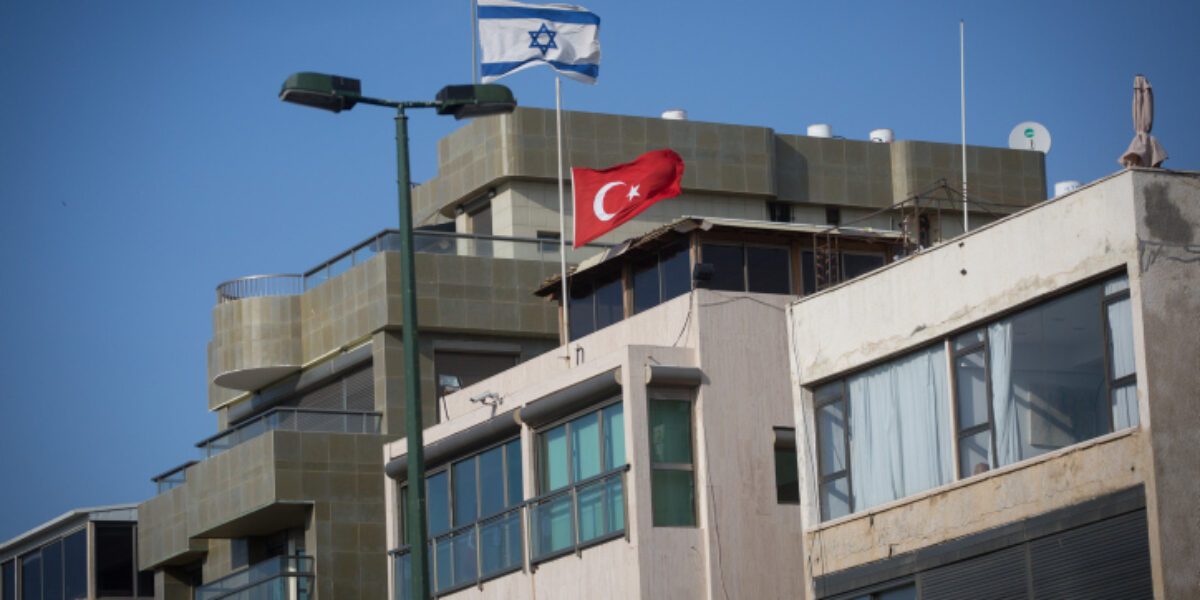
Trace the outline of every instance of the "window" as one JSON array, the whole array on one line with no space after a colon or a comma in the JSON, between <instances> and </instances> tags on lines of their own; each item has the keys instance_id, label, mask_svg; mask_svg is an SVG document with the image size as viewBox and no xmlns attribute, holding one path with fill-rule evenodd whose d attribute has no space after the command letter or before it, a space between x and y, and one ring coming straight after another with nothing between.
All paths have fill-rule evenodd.
<instances>
[{"instance_id":1,"label":"window","mask_svg":"<svg viewBox=\"0 0 1200 600\"><path fill-rule=\"evenodd\" d=\"M623 319L624 307L621 281L617 274L593 283L580 283L571 285L570 294L569 311L571 338L578 339Z\"/></svg>"},{"instance_id":2,"label":"window","mask_svg":"<svg viewBox=\"0 0 1200 600\"><path fill-rule=\"evenodd\" d=\"M2 578L2 586L0 590L1 597L5 600L16 599L16 584L15 561L10 559L0 567L0 578Z\"/></svg>"},{"instance_id":3,"label":"window","mask_svg":"<svg viewBox=\"0 0 1200 600\"><path fill-rule=\"evenodd\" d=\"M508 352L481 352L434 350L434 368L437 385L437 395L440 397L476 383L515 366L519 361L519 354Z\"/></svg>"},{"instance_id":4,"label":"window","mask_svg":"<svg viewBox=\"0 0 1200 600\"><path fill-rule=\"evenodd\" d=\"M817 388L812 397L816 416L819 492L822 520L832 519L945 484L955 477L965 478L1138 424L1137 395L1128 282L1124 276L1071 292L894 360ZM953 362L952 380L946 372L946 352Z\"/></svg>"},{"instance_id":5,"label":"window","mask_svg":"<svg viewBox=\"0 0 1200 600\"><path fill-rule=\"evenodd\" d=\"M790 253L788 248L782 247L719 244L707 243L702 245L702 261L714 267L714 275L707 287L717 290L786 294L791 293Z\"/></svg>"},{"instance_id":6,"label":"window","mask_svg":"<svg viewBox=\"0 0 1200 600\"><path fill-rule=\"evenodd\" d=\"M87 537L85 529L81 529L63 538L63 560L64 592L63 597L67 600L80 600L87 597ZM151 573L151 585L144 590L150 590L152 595L153 586Z\"/></svg>"},{"instance_id":7,"label":"window","mask_svg":"<svg viewBox=\"0 0 1200 600\"><path fill-rule=\"evenodd\" d=\"M1121 276L1105 283L1080 289L956 337L952 343L955 361L955 406L959 422L959 477L967 477L1138 424L1130 305L1127 277Z\"/></svg>"},{"instance_id":8,"label":"window","mask_svg":"<svg viewBox=\"0 0 1200 600\"><path fill-rule=\"evenodd\" d=\"M539 499L531 506L533 558L543 560L584 545L609 539L625 530L623 481L625 458L623 407L619 402L585 413L538 433L538 481Z\"/></svg>"},{"instance_id":9,"label":"window","mask_svg":"<svg viewBox=\"0 0 1200 600\"><path fill-rule=\"evenodd\" d=\"M834 226L839 226L841 223L840 207L826 207L825 211L826 217L826 224Z\"/></svg>"},{"instance_id":10,"label":"window","mask_svg":"<svg viewBox=\"0 0 1200 600\"><path fill-rule=\"evenodd\" d=\"M35 551L21 557L21 599L41 599L42 589L42 578L41 551Z\"/></svg>"},{"instance_id":11,"label":"window","mask_svg":"<svg viewBox=\"0 0 1200 600\"><path fill-rule=\"evenodd\" d=\"M817 277L817 269L819 265L822 269L822 289L843 281L857 277L886 265L886 258L881 254L868 252L852 251L828 253L822 253L822 264L818 265L813 251L803 251L801 255L803 290L804 295L818 292Z\"/></svg>"},{"instance_id":12,"label":"window","mask_svg":"<svg viewBox=\"0 0 1200 600\"><path fill-rule=\"evenodd\" d=\"M800 500L799 493L798 461L795 443L795 428L775 428L774 455L776 495L778 504L798 504Z\"/></svg>"},{"instance_id":13,"label":"window","mask_svg":"<svg viewBox=\"0 0 1200 600\"><path fill-rule=\"evenodd\" d=\"M520 439L513 439L444 466L426 476L427 533L433 541L430 558L433 575L432 587L439 592L458 588L520 567L523 561L520 511L513 508L521 504L523 496L521 466ZM400 514L404 514L408 489L406 485L400 489Z\"/></svg>"},{"instance_id":14,"label":"window","mask_svg":"<svg viewBox=\"0 0 1200 600\"><path fill-rule=\"evenodd\" d=\"M783 202L776 202L768 201L767 206L768 220L774 222L792 222L792 208L791 204Z\"/></svg>"},{"instance_id":15,"label":"window","mask_svg":"<svg viewBox=\"0 0 1200 600\"><path fill-rule=\"evenodd\" d=\"M673 397L661 391L655 391L648 401L650 440L651 486L653 526L696 526L692 426L692 402L687 398Z\"/></svg>"},{"instance_id":16,"label":"window","mask_svg":"<svg viewBox=\"0 0 1200 600\"><path fill-rule=\"evenodd\" d=\"M677 243L666 247L653 255L635 263L633 267L633 313L636 314L688 292L691 288L690 259L687 243Z\"/></svg>"}]
</instances>

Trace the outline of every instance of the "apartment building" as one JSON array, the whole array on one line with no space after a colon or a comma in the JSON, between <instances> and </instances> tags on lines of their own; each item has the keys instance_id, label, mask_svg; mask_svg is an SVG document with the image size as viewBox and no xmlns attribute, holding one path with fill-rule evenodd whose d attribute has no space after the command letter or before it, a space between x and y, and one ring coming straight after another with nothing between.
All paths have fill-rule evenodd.
<instances>
[{"instance_id":1,"label":"apartment building","mask_svg":"<svg viewBox=\"0 0 1200 600\"><path fill-rule=\"evenodd\" d=\"M153 571L138 571L136 542L137 512L136 505L128 504L73 510L0 544L0 600L65 600L151 598L155 596Z\"/></svg>"},{"instance_id":2,"label":"apartment building","mask_svg":"<svg viewBox=\"0 0 1200 600\"><path fill-rule=\"evenodd\" d=\"M384 474L379 458L383 444L400 437L404 424L398 245L395 232L383 231L300 274L243 277L218 285L208 357L208 408L218 416L218 432L197 443L199 458L155 476L159 494L139 506L139 569L154 571L158 598L234 598L268 589L311 598L382 596L389 585ZM558 227L552 111L520 108L513 114L474 120L438 143L438 176L415 188L416 260L423 420L430 427L452 420L455 394L494 374L535 359L568 365L564 358L541 358L561 344L559 308L532 292L556 298L543 284L558 272ZM767 128L566 112L568 161L575 166L602 166L627 161L648 150L671 146L685 159L684 195L660 203L596 244L569 253L568 264L577 265L626 236L648 233L669 224L686 229L697 222L675 222L684 214L817 225L808 228L814 290L892 256L864 258L834 241L896 238L934 240L951 232L962 216L940 219L938 210L953 211L951 187L938 184L954 177L962 162L955 146L922 142L886 143L780 135ZM1044 199L1044 159L1040 153L969 147L971 177L982 194L991 192L999 215ZM806 290L803 249L787 243L790 293ZM599 317L607 298L592 298L593 329ZM857 238L831 233L830 224L863 234ZM594 271L609 277L610 262ZM715 218L705 226L724 228Z\"/></svg>"},{"instance_id":3,"label":"apartment building","mask_svg":"<svg viewBox=\"0 0 1200 600\"><path fill-rule=\"evenodd\" d=\"M796 300L788 309L797 445L804 561L794 565L804 577L802 595L815 599L1060 598L1194 598L1200 590L1200 483L1200 418L1196 410L1200 376L1200 173L1128 169L822 293Z\"/></svg>"}]
</instances>

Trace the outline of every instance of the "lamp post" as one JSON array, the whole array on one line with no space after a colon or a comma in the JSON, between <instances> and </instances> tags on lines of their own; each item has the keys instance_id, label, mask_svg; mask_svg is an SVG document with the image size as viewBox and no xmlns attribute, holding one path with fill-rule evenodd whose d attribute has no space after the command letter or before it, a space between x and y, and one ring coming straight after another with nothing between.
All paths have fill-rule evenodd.
<instances>
[{"instance_id":1,"label":"lamp post","mask_svg":"<svg viewBox=\"0 0 1200 600\"><path fill-rule=\"evenodd\" d=\"M411 588L410 599L420 600L429 598L426 540L426 504L420 390L414 253L406 108L435 108L439 114L452 115L457 119L513 112L517 102L509 89L501 85L455 85L442 88L433 101L394 101L361 96L361 82L357 79L302 71L288 77L280 92L280 100L336 112L351 109L358 103L395 108L401 272L402 296L402 335L404 360L408 495L405 508L407 540L410 550Z\"/></svg>"}]
</instances>

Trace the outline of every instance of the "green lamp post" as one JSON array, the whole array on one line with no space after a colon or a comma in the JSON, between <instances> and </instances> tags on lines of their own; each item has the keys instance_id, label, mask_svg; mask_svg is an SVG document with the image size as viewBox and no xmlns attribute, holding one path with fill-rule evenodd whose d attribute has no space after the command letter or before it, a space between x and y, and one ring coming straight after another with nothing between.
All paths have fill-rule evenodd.
<instances>
[{"instance_id":1,"label":"green lamp post","mask_svg":"<svg viewBox=\"0 0 1200 600\"><path fill-rule=\"evenodd\" d=\"M408 495L405 509L407 540L410 550L411 585L410 599L429 599L428 562L426 543L426 504L417 338L417 319L414 253L406 108L435 108L438 114L451 115L458 119L512 112L517 104L512 92L505 86L493 84L448 86L440 90L434 101L395 101L361 96L361 82L357 79L302 71L288 77L280 92L280 100L336 112L350 109L359 103L395 108L398 183L402 297L402 335L404 359Z\"/></svg>"}]
</instances>

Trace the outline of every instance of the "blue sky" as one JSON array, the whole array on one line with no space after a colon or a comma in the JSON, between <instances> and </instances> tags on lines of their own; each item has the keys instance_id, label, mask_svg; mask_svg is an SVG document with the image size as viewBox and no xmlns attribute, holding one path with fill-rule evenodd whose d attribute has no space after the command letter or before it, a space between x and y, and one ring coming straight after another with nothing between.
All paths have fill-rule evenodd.
<instances>
[{"instance_id":1,"label":"blue sky","mask_svg":"<svg viewBox=\"0 0 1200 600\"><path fill-rule=\"evenodd\" d=\"M395 161L391 114L368 106L337 115L281 103L276 95L287 74L307 69L362 78L365 94L404 100L430 99L443 85L472 79L468 0L412 0L405 2L211 2L9 0L0 6L0 157L0 246L3 250L0 369L0 541L76 507L145 500L155 492L148 478L196 456L193 443L215 432L217 418L206 411L205 356L217 283L252 274L302 272L396 222ZM871 129L890 126L899 139L959 141L958 21L966 19L968 143L1004 146L1011 127L1027 119L1042 122L1053 134L1047 181L1092 180L1120 169L1116 161L1133 136L1130 107L1134 74L1145 73L1156 91L1155 134L1171 156L1167 168L1200 169L1200 4L1193 0L1137 5L1127 2L689 2L592 1L585 5L600 15L603 56L598 86L564 81L564 104L570 109L652 116L673 108L688 109L691 119L768 126L782 133L803 133L810 123L831 123L837 135L864 140ZM436 174L435 143L457 124L420 110L410 120L413 179L420 182ZM504 79L525 106L554 107L552 72L538 67Z\"/></svg>"}]
</instances>

